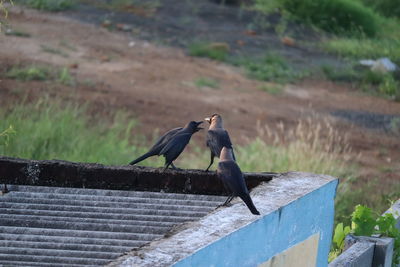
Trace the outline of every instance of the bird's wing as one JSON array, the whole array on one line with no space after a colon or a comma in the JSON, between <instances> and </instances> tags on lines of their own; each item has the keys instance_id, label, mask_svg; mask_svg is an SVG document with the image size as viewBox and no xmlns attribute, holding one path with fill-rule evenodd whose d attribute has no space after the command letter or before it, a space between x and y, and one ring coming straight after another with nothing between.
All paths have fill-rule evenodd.
<instances>
[{"instance_id":1,"label":"bird's wing","mask_svg":"<svg viewBox=\"0 0 400 267\"><path fill-rule=\"evenodd\" d=\"M159 138L150 150L151 151L153 151L158 154L162 149L170 140L177 132L183 129L182 127L177 127L179 128L175 128L167 132Z\"/></svg>"},{"instance_id":2,"label":"bird's wing","mask_svg":"<svg viewBox=\"0 0 400 267\"><path fill-rule=\"evenodd\" d=\"M236 195L241 195L244 193L248 193L248 190L246 185L244 179L243 175L238 165L233 161L223 161L218 163L217 172L218 177L222 180L226 187L227 187Z\"/></svg>"},{"instance_id":3,"label":"bird's wing","mask_svg":"<svg viewBox=\"0 0 400 267\"><path fill-rule=\"evenodd\" d=\"M220 153L223 147L232 148L232 144L229 135L226 130L208 130L206 139L207 145L214 154L218 157L220 156Z\"/></svg>"},{"instance_id":4,"label":"bird's wing","mask_svg":"<svg viewBox=\"0 0 400 267\"><path fill-rule=\"evenodd\" d=\"M169 140L169 141L163 148L160 152L159 155L165 155L169 154L169 155L178 153L177 157L180 153L181 153L189 141L191 137L192 133L179 133L175 135Z\"/></svg>"}]
</instances>

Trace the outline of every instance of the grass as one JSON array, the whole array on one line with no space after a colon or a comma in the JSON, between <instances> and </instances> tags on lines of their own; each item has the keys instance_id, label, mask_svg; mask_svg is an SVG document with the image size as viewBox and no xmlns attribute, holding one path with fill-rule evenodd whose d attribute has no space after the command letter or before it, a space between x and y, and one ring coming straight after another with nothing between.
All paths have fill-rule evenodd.
<instances>
[{"instance_id":1,"label":"grass","mask_svg":"<svg viewBox=\"0 0 400 267\"><path fill-rule=\"evenodd\" d=\"M194 82L195 86L199 88L208 87L214 89L218 89L219 87L219 81L215 79L211 78L203 77L198 77Z\"/></svg>"},{"instance_id":2,"label":"grass","mask_svg":"<svg viewBox=\"0 0 400 267\"><path fill-rule=\"evenodd\" d=\"M296 71L290 66L286 59L277 54L268 53L260 60L251 60L249 59L239 60L236 64L244 67L247 73L250 78L257 79L263 81L271 81L280 83L284 83L293 82L305 76L306 74L305 72L303 73Z\"/></svg>"},{"instance_id":3,"label":"grass","mask_svg":"<svg viewBox=\"0 0 400 267\"><path fill-rule=\"evenodd\" d=\"M294 19L307 24L311 24L325 31L342 35L361 35L374 36L379 29L378 25L381 19L380 15L358 1L348 0L331 0L327 1L323 0L305 0L301 1L295 0L256 0L254 6L255 9L267 14L280 10L282 15L289 19Z\"/></svg>"},{"instance_id":4,"label":"grass","mask_svg":"<svg viewBox=\"0 0 400 267\"><path fill-rule=\"evenodd\" d=\"M15 79L23 82L36 80L40 81L53 80L57 81L62 84L69 86L75 85L75 81L71 74L70 74L69 70L66 66L60 70L50 70L48 67L32 65L33 66L27 66L23 67L17 66L12 67L9 71L6 72L5 76L8 78Z\"/></svg>"},{"instance_id":5,"label":"grass","mask_svg":"<svg viewBox=\"0 0 400 267\"><path fill-rule=\"evenodd\" d=\"M41 49L42 51L47 53L59 55L63 57L68 58L69 56L69 55L60 49L51 47L46 45L41 45Z\"/></svg>"},{"instance_id":6,"label":"grass","mask_svg":"<svg viewBox=\"0 0 400 267\"><path fill-rule=\"evenodd\" d=\"M16 66L12 68L6 73L6 77L13 79L19 80L19 81L46 80L50 78L50 74L48 69L43 67L36 66L22 67L16 67Z\"/></svg>"},{"instance_id":7,"label":"grass","mask_svg":"<svg viewBox=\"0 0 400 267\"><path fill-rule=\"evenodd\" d=\"M75 0L14 0L14 2L21 4L26 5L31 8L37 9L45 11L56 12L67 10L74 8L76 4Z\"/></svg>"},{"instance_id":8,"label":"grass","mask_svg":"<svg viewBox=\"0 0 400 267\"><path fill-rule=\"evenodd\" d=\"M70 86L74 85L75 82L69 71L69 69L67 67L63 67L59 74L58 81L62 84Z\"/></svg>"},{"instance_id":9,"label":"grass","mask_svg":"<svg viewBox=\"0 0 400 267\"><path fill-rule=\"evenodd\" d=\"M204 57L219 61L223 61L227 58L229 51L229 47L227 44L223 43L212 43L200 42L196 42L191 44L188 46L188 52L190 56Z\"/></svg>"},{"instance_id":10,"label":"grass","mask_svg":"<svg viewBox=\"0 0 400 267\"><path fill-rule=\"evenodd\" d=\"M114 11L119 11L132 13L136 15L148 17L153 17L156 13L157 9L162 6L162 2L159 0L148 0L144 1L138 0L111 0L107 1L89 0L80 0L86 3L91 4L100 8L106 9Z\"/></svg>"},{"instance_id":11,"label":"grass","mask_svg":"<svg viewBox=\"0 0 400 267\"><path fill-rule=\"evenodd\" d=\"M281 94L283 90L283 86L282 86L278 84L265 84L261 86L260 85L259 89L268 93L272 95L279 95Z\"/></svg>"},{"instance_id":12,"label":"grass","mask_svg":"<svg viewBox=\"0 0 400 267\"><path fill-rule=\"evenodd\" d=\"M382 57L387 57L395 61L400 61L400 39L378 38L374 38L370 39L366 38L353 38L355 37L341 38L337 37L337 38L328 39L322 43L323 49L329 52L343 57L357 59L376 59Z\"/></svg>"},{"instance_id":13,"label":"grass","mask_svg":"<svg viewBox=\"0 0 400 267\"><path fill-rule=\"evenodd\" d=\"M379 96L398 101L400 100L400 80L397 78L395 78L395 74L389 73L384 73L373 71L368 68L357 68L354 66L350 66L342 68L334 68L330 66L323 66L322 71L327 79L337 82L347 82L352 84L360 88L364 91L373 95Z\"/></svg>"},{"instance_id":14,"label":"grass","mask_svg":"<svg viewBox=\"0 0 400 267\"><path fill-rule=\"evenodd\" d=\"M43 98L34 103L20 103L15 105L10 109L0 108L0 116L4 119L0 120L0 129L6 129L10 124L17 133L9 138L7 146L0 147L0 154L9 156L33 159L58 159L82 162L95 162L107 164L126 164L132 158L145 151L130 144L131 132L137 121L131 119L123 113L116 113L108 118L98 117L91 117L87 115L88 107L76 104L63 103L59 100L51 100L47 98ZM102 123L92 124L94 120Z\"/></svg>"}]
</instances>

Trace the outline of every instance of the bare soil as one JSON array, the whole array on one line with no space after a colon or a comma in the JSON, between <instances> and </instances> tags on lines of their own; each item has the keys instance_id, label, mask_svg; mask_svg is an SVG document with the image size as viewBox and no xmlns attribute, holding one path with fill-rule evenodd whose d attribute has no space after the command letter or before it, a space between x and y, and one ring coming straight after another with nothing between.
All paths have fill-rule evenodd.
<instances>
[{"instance_id":1,"label":"bare soil","mask_svg":"<svg viewBox=\"0 0 400 267\"><path fill-rule=\"evenodd\" d=\"M296 125L298 121L313 116L317 120L329 118L342 133L348 135L354 157L351 161L359 164L362 176L359 182L363 183L378 178L377 191L390 192L400 181L400 140L398 134L375 127L366 127L362 124L354 124L351 116L338 116L337 112L369 112L367 116L400 115L400 103L363 94L359 90L325 81L309 79L297 84L286 85L280 95L272 95L259 89L262 85L273 86L273 84L252 80L246 77L241 69L211 60L187 56L181 49L158 45L116 32L111 32L103 28L85 23L57 14L51 14L18 8L12 8L9 15L11 27L16 30L28 33L32 36L28 38L0 34L0 93L0 105L6 105L27 96L31 98L45 93L84 103L88 102L95 106L97 112L102 114L121 109L125 110L141 123L131 134L143 134L151 138L157 128L162 132L174 127L180 126L191 120L200 120L214 113L221 114L234 142L242 144L258 135L257 125L269 125L272 129L279 123L283 123L288 130ZM22 82L6 78L3 72L15 65L29 65L41 64L55 68L68 67L77 83L73 86L65 86L55 82L45 81ZM201 77L212 78L220 82L218 88L197 87L194 82ZM196 141L201 144L203 135L196 135Z\"/></svg>"}]
</instances>

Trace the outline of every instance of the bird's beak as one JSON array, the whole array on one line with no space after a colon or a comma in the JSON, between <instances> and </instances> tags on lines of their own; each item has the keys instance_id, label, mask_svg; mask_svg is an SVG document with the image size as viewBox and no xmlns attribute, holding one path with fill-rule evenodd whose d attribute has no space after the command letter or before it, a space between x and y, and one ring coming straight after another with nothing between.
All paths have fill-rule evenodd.
<instances>
[{"instance_id":1,"label":"bird's beak","mask_svg":"<svg viewBox=\"0 0 400 267\"><path fill-rule=\"evenodd\" d=\"M197 131L202 129L204 128L198 126L203 123L203 121L199 121L195 123L197 123L197 128L196 129Z\"/></svg>"},{"instance_id":2,"label":"bird's beak","mask_svg":"<svg viewBox=\"0 0 400 267\"><path fill-rule=\"evenodd\" d=\"M204 119L206 121L211 124L211 117L208 117Z\"/></svg>"}]
</instances>

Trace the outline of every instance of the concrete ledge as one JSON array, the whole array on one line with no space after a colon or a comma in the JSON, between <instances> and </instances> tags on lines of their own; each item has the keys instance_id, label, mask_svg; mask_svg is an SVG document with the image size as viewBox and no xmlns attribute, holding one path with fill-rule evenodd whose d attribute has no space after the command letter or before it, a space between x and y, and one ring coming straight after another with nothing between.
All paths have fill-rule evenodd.
<instances>
[{"instance_id":1,"label":"concrete ledge","mask_svg":"<svg viewBox=\"0 0 400 267\"><path fill-rule=\"evenodd\" d=\"M32 185L85 188L102 189L149 191L159 191L181 193L208 194L226 194L224 187L217 177L215 172L206 172L202 170L184 170L180 171L168 170L163 173L161 168L154 168L128 165L126 166L107 166L99 164L87 163L79 163L57 160L30 160L6 157L0 157L0 183L5 184ZM271 180L276 174L272 173L245 173L247 186L251 189L263 182Z\"/></svg>"},{"instance_id":2,"label":"concrete ledge","mask_svg":"<svg viewBox=\"0 0 400 267\"><path fill-rule=\"evenodd\" d=\"M316 244L313 248L317 255L314 266L326 267L333 229L334 205L334 197L338 180L330 176L293 172L277 176L271 182L260 184L251 193L254 202L262 216L253 216L240 200L235 199L232 206L220 208L196 222L186 224L172 232L167 236L138 249L112 263L108 266L187 266L255 266L265 263L273 257L299 244L313 236L318 235Z\"/></svg>"},{"instance_id":3,"label":"concrete ledge","mask_svg":"<svg viewBox=\"0 0 400 267\"><path fill-rule=\"evenodd\" d=\"M361 242L357 242L341 254L333 261L329 265L329 267L361 267L359 266L367 267L372 266L375 243L366 241Z\"/></svg>"}]
</instances>

